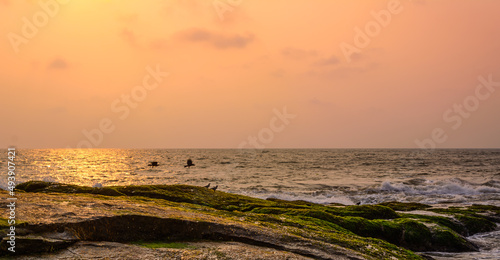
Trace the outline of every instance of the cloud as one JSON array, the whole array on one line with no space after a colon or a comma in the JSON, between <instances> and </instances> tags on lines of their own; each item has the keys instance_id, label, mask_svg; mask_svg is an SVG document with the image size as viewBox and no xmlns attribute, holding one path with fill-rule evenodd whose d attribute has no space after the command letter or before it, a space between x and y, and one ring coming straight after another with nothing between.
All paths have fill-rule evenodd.
<instances>
[{"instance_id":1,"label":"cloud","mask_svg":"<svg viewBox=\"0 0 500 260\"><path fill-rule=\"evenodd\" d=\"M244 36L237 34L233 34L229 35L212 32L205 29L197 28L192 28L187 30L183 31L178 34L181 40L189 42L198 43L206 43L218 49L240 48L238 49L244 48L254 40L254 36L251 34Z\"/></svg>"},{"instance_id":2,"label":"cloud","mask_svg":"<svg viewBox=\"0 0 500 260\"><path fill-rule=\"evenodd\" d=\"M380 66L376 63L370 63L363 66L354 66L356 67L349 66L343 66L337 67L333 69L323 70L310 70L307 74L310 76L322 78L327 79L331 79L346 78L360 75L376 69Z\"/></svg>"},{"instance_id":3,"label":"cloud","mask_svg":"<svg viewBox=\"0 0 500 260\"><path fill-rule=\"evenodd\" d=\"M332 103L328 101L321 100L316 97L312 97L314 98L308 100L307 103L309 106L324 109L338 109L338 107Z\"/></svg>"},{"instance_id":4,"label":"cloud","mask_svg":"<svg viewBox=\"0 0 500 260\"><path fill-rule=\"evenodd\" d=\"M315 98L309 100L309 104L314 105L320 105L324 103L322 102L316 97L313 97Z\"/></svg>"},{"instance_id":5,"label":"cloud","mask_svg":"<svg viewBox=\"0 0 500 260\"><path fill-rule=\"evenodd\" d=\"M352 61L357 62L366 62L370 60L373 60L378 58L385 53L384 49L380 48L370 48L372 49L367 49L360 53L352 53L350 57Z\"/></svg>"},{"instance_id":6,"label":"cloud","mask_svg":"<svg viewBox=\"0 0 500 260\"><path fill-rule=\"evenodd\" d=\"M360 61L365 60L369 57L365 54L355 53L353 53L350 58L351 58L352 61Z\"/></svg>"},{"instance_id":7,"label":"cloud","mask_svg":"<svg viewBox=\"0 0 500 260\"><path fill-rule=\"evenodd\" d=\"M281 78L285 76L286 73L285 70L281 69L276 69L278 70L275 70L271 72L270 71L270 75L277 78Z\"/></svg>"},{"instance_id":8,"label":"cloud","mask_svg":"<svg viewBox=\"0 0 500 260\"><path fill-rule=\"evenodd\" d=\"M150 48L153 50L159 50L166 49L168 45L168 44L167 40L159 38L157 39L153 39L150 43Z\"/></svg>"},{"instance_id":9,"label":"cloud","mask_svg":"<svg viewBox=\"0 0 500 260\"><path fill-rule=\"evenodd\" d=\"M293 59L296 60L301 60L317 56L317 52L314 50L306 50L294 48L286 48L282 50L282 55L283 55L287 58Z\"/></svg>"},{"instance_id":10,"label":"cloud","mask_svg":"<svg viewBox=\"0 0 500 260\"><path fill-rule=\"evenodd\" d=\"M120 35L124 41L128 43L133 46L136 46L136 38L137 38L135 34L132 30L126 29L124 29L121 33Z\"/></svg>"},{"instance_id":11,"label":"cloud","mask_svg":"<svg viewBox=\"0 0 500 260\"><path fill-rule=\"evenodd\" d=\"M48 66L49 69L64 69L68 68L69 65L68 64L66 61L60 58L57 58L53 60Z\"/></svg>"},{"instance_id":12,"label":"cloud","mask_svg":"<svg viewBox=\"0 0 500 260\"><path fill-rule=\"evenodd\" d=\"M319 66L326 66L335 65L339 63L341 61L334 55L333 55L330 57L325 59L321 59L315 62L314 65Z\"/></svg>"}]
</instances>

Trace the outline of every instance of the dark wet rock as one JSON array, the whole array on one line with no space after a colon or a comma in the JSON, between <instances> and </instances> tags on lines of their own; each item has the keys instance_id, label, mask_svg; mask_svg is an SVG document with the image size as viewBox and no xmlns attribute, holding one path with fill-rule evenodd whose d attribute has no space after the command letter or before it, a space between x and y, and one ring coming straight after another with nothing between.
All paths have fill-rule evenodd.
<instances>
[{"instance_id":1,"label":"dark wet rock","mask_svg":"<svg viewBox=\"0 0 500 260\"><path fill-rule=\"evenodd\" d=\"M470 235L478 233L487 232L494 230L495 230L496 226L496 224L483 216L473 215L474 216L468 215L456 215L455 217L458 221L464 225L467 230L467 231L466 235Z\"/></svg>"},{"instance_id":2,"label":"dark wet rock","mask_svg":"<svg viewBox=\"0 0 500 260\"><path fill-rule=\"evenodd\" d=\"M437 226L431 227L432 233L432 237L431 241L434 249L436 249L432 251L449 252L464 252L479 251L479 248L477 246L470 242L464 237L450 229Z\"/></svg>"},{"instance_id":3,"label":"dark wet rock","mask_svg":"<svg viewBox=\"0 0 500 260\"><path fill-rule=\"evenodd\" d=\"M60 249L66 248L76 242L76 240L67 240L55 239L39 236L16 236L15 243L15 255L23 254L42 253L48 252L52 252L56 251ZM0 248L1 252L7 252L11 253L6 249L11 245L7 244L8 238L3 238L0 244Z\"/></svg>"},{"instance_id":4,"label":"dark wet rock","mask_svg":"<svg viewBox=\"0 0 500 260\"><path fill-rule=\"evenodd\" d=\"M500 207L481 205L473 205L466 208L453 207L447 208L441 208L429 209L429 211L435 212L446 215L452 217L454 221L458 224L459 228L449 227L455 231L463 235L468 236L478 233L494 231L497 227L496 223L500 223Z\"/></svg>"}]
</instances>

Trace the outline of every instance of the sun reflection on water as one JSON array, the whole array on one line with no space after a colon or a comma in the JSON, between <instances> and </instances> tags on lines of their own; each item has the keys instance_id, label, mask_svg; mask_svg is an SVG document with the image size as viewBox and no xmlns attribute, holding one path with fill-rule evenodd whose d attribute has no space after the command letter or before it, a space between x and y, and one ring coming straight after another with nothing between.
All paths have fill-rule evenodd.
<instances>
[{"instance_id":1,"label":"sun reflection on water","mask_svg":"<svg viewBox=\"0 0 500 260\"><path fill-rule=\"evenodd\" d=\"M136 169L129 159L132 157L131 150L111 149L49 149L45 150L30 150L31 155L24 163L27 172L32 172L36 175L51 173L45 179L51 181L84 185L100 182L104 178L111 183L119 180L123 184L133 184L130 182L126 182L121 178L123 175L132 174Z\"/></svg>"}]
</instances>

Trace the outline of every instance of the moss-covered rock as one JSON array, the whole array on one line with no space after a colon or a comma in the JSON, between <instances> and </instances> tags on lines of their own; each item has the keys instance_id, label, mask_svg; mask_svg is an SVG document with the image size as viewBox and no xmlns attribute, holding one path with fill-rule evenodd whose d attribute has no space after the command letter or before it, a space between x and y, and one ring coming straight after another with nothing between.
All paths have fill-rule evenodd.
<instances>
[{"instance_id":1,"label":"moss-covered rock","mask_svg":"<svg viewBox=\"0 0 500 260\"><path fill-rule=\"evenodd\" d=\"M28 182L22 183L16 186L16 189L26 192L46 192L69 193L83 193L96 194L108 196L119 196L126 195L111 187L95 188L83 186L64 184L55 183L39 181L30 181Z\"/></svg>"},{"instance_id":2,"label":"moss-covered rock","mask_svg":"<svg viewBox=\"0 0 500 260\"><path fill-rule=\"evenodd\" d=\"M432 207L430 206L425 204L417 203L405 203L393 201L389 202L386 202L378 204L379 205L385 206L397 211L405 211L424 210Z\"/></svg>"},{"instance_id":3,"label":"moss-covered rock","mask_svg":"<svg viewBox=\"0 0 500 260\"><path fill-rule=\"evenodd\" d=\"M54 185L53 184L49 182L37 181L29 181L17 185L16 188L18 190L22 190L28 192L38 192L42 191L48 187L52 187Z\"/></svg>"},{"instance_id":4,"label":"moss-covered rock","mask_svg":"<svg viewBox=\"0 0 500 260\"><path fill-rule=\"evenodd\" d=\"M355 216L364 218L369 219L392 219L400 217L394 210L388 207L381 205L361 205L359 206L332 207L327 209L328 212L336 215L345 216Z\"/></svg>"},{"instance_id":5,"label":"moss-covered rock","mask_svg":"<svg viewBox=\"0 0 500 260\"><path fill-rule=\"evenodd\" d=\"M490 221L484 217L483 216L473 215L455 215L455 218L459 221L464 225L468 232L466 235L470 235L478 233L491 231L495 230L496 226L496 224Z\"/></svg>"},{"instance_id":6,"label":"moss-covered rock","mask_svg":"<svg viewBox=\"0 0 500 260\"><path fill-rule=\"evenodd\" d=\"M448 215L457 221L461 225L463 226L464 230L460 233L467 236L482 232L489 232L495 230L496 226L495 222L498 223L500 222L500 217L498 217L499 211L498 207L492 206L477 205L473 205L468 207L458 207L442 208L428 209L431 211L439 213Z\"/></svg>"},{"instance_id":7,"label":"moss-covered rock","mask_svg":"<svg viewBox=\"0 0 500 260\"><path fill-rule=\"evenodd\" d=\"M473 210L473 211L482 213L487 212L494 212L496 215L500 215L500 207L491 205L485 205L473 204L473 205L468 207L468 209Z\"/></svg>"},{"instance_id":8,"label":"moss-covered rock","mask_svg":"<svg viewBox=\"0 0 500 260\"><path fill-rule=\"evenodd\" d=\"M202 224L180 222L174 225L183 228L169 233L157 233L163 229L171 230L161 223L173 224L161 218L156 218L152 212L140 213L133 208L114 210L112 215L123 218L109 218L106 223L91 222L78 226L64 225L71 228L83 239L97 239L111 241L117 237L130 241L162 239L166 236L179 235L184 231L192 235L185 237L171 237L175 239L234 239L233 233L237 231L242 242L250 241L252 237L243 228L225 229L218 225L227 222L247 223L272 230L284 239L279 243L291 243L298 239L306 239L322 245L336 245L349 250L353 250L369 258L380 259L390 258L405 259L422 259L407 249L418 251L472 251L478 248L465 239L464 235L494 230L496 215L499 211L498 207L475 205L465 208L436 209L424 204L391 202L374 205L348 206L329 206L303 201L287 201L276 199L265 200L188 185L162 185L116 186L96 188L54 183L38 182L28 182L16 186L18 190L30 192L78 194L77 196L91 196L95 200L130 200L135 205L151 204L164 210L175 207L191 214L202 214L223 219L219 224ZM435 212L443 214L426 215L409 212L416 210ZM206 238L195 234L203 234L205 229L212 230ZM149 227L151 220L163 228ZM130 216L135 216L133 222L129 224ZM147 214L149 218L143 218L140 214ZM107 205L112 202L104 202L99 205ZM133 233L140 229L143 233ZM263 237L261 241L270 241ZM100 230L101 226L109 229Z\"/></svg>"},{"instance_id":9,"label":"moss-covered rock","mask_svg":"<svg viewBox=\"0 0 500 260\"><path fill-rule=\"evenodd\" d=\"M9 219L4 218L0 218L0 229L6 228L9 227L8 220Z\"/></svg>"},{"instance_id":10,"label":"moss-covered rock","mask_svg":"<svg viewBox=\"0 0 500 260\"><path fill-rule=\"evenodd\" d=\"M438 226L434 226L430 229L432 229L432 240L433 246L436 251L446 251L461 252L474 251L478 251L478 247L473 244L468 242L465 238L452 230L451 229Z\"/></svg>"},{"instance_id":11,"label":"moss-covered rock","mask_svg":"<svg viewBox=\"0 0 500 260\"><path fill-rule=\"evenodd\" d=\"M461 235L465 236L469 233L468 232L465 226L461 223L455 219L450 217L436 216L429 215L409 214L402 214L402 217L406 218L415 219L425 224L434 225L436 225L448 228Z\"/></svg>"}]
</instances>

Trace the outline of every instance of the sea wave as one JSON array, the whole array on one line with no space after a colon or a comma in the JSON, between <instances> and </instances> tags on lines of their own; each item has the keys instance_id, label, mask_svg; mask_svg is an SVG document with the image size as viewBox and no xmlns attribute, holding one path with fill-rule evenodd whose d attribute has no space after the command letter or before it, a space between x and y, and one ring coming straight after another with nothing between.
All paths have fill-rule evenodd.
<instances>
[{"instance_id":1,"label":"sea wave","mask_svg":"<svg viewBox=\"0 0 500 260\"><path fill-rule=\"evenodd\" d=\"M460 182L456 182L455 180L451 179L452 180L434 182L430 181L425 182L425 185L410 185L402 183L391 183L390 181L386 181L382 183L379 189L380 191L389 192L402 192L406 194L417 195L479 195L487 193L500 193L500 188L493 187L484 185L473 185L464 181Z\"/></svg>"},{"instance_id":2,"label":"sea wave","mask_svg":"<svg viewBox=\"0 0 500 260\"><path fill-rule=\"evenodd\" d=\"M320 204L333 204L337 203L345 205L354 205L355 203L350 197L342 195L336 194L326 194L316 195L299 193L285 192L261 192L241 191L236 193L257 198L266 199L271 198L291 201L300 200Z\"/></svg>"}]
</instances>

